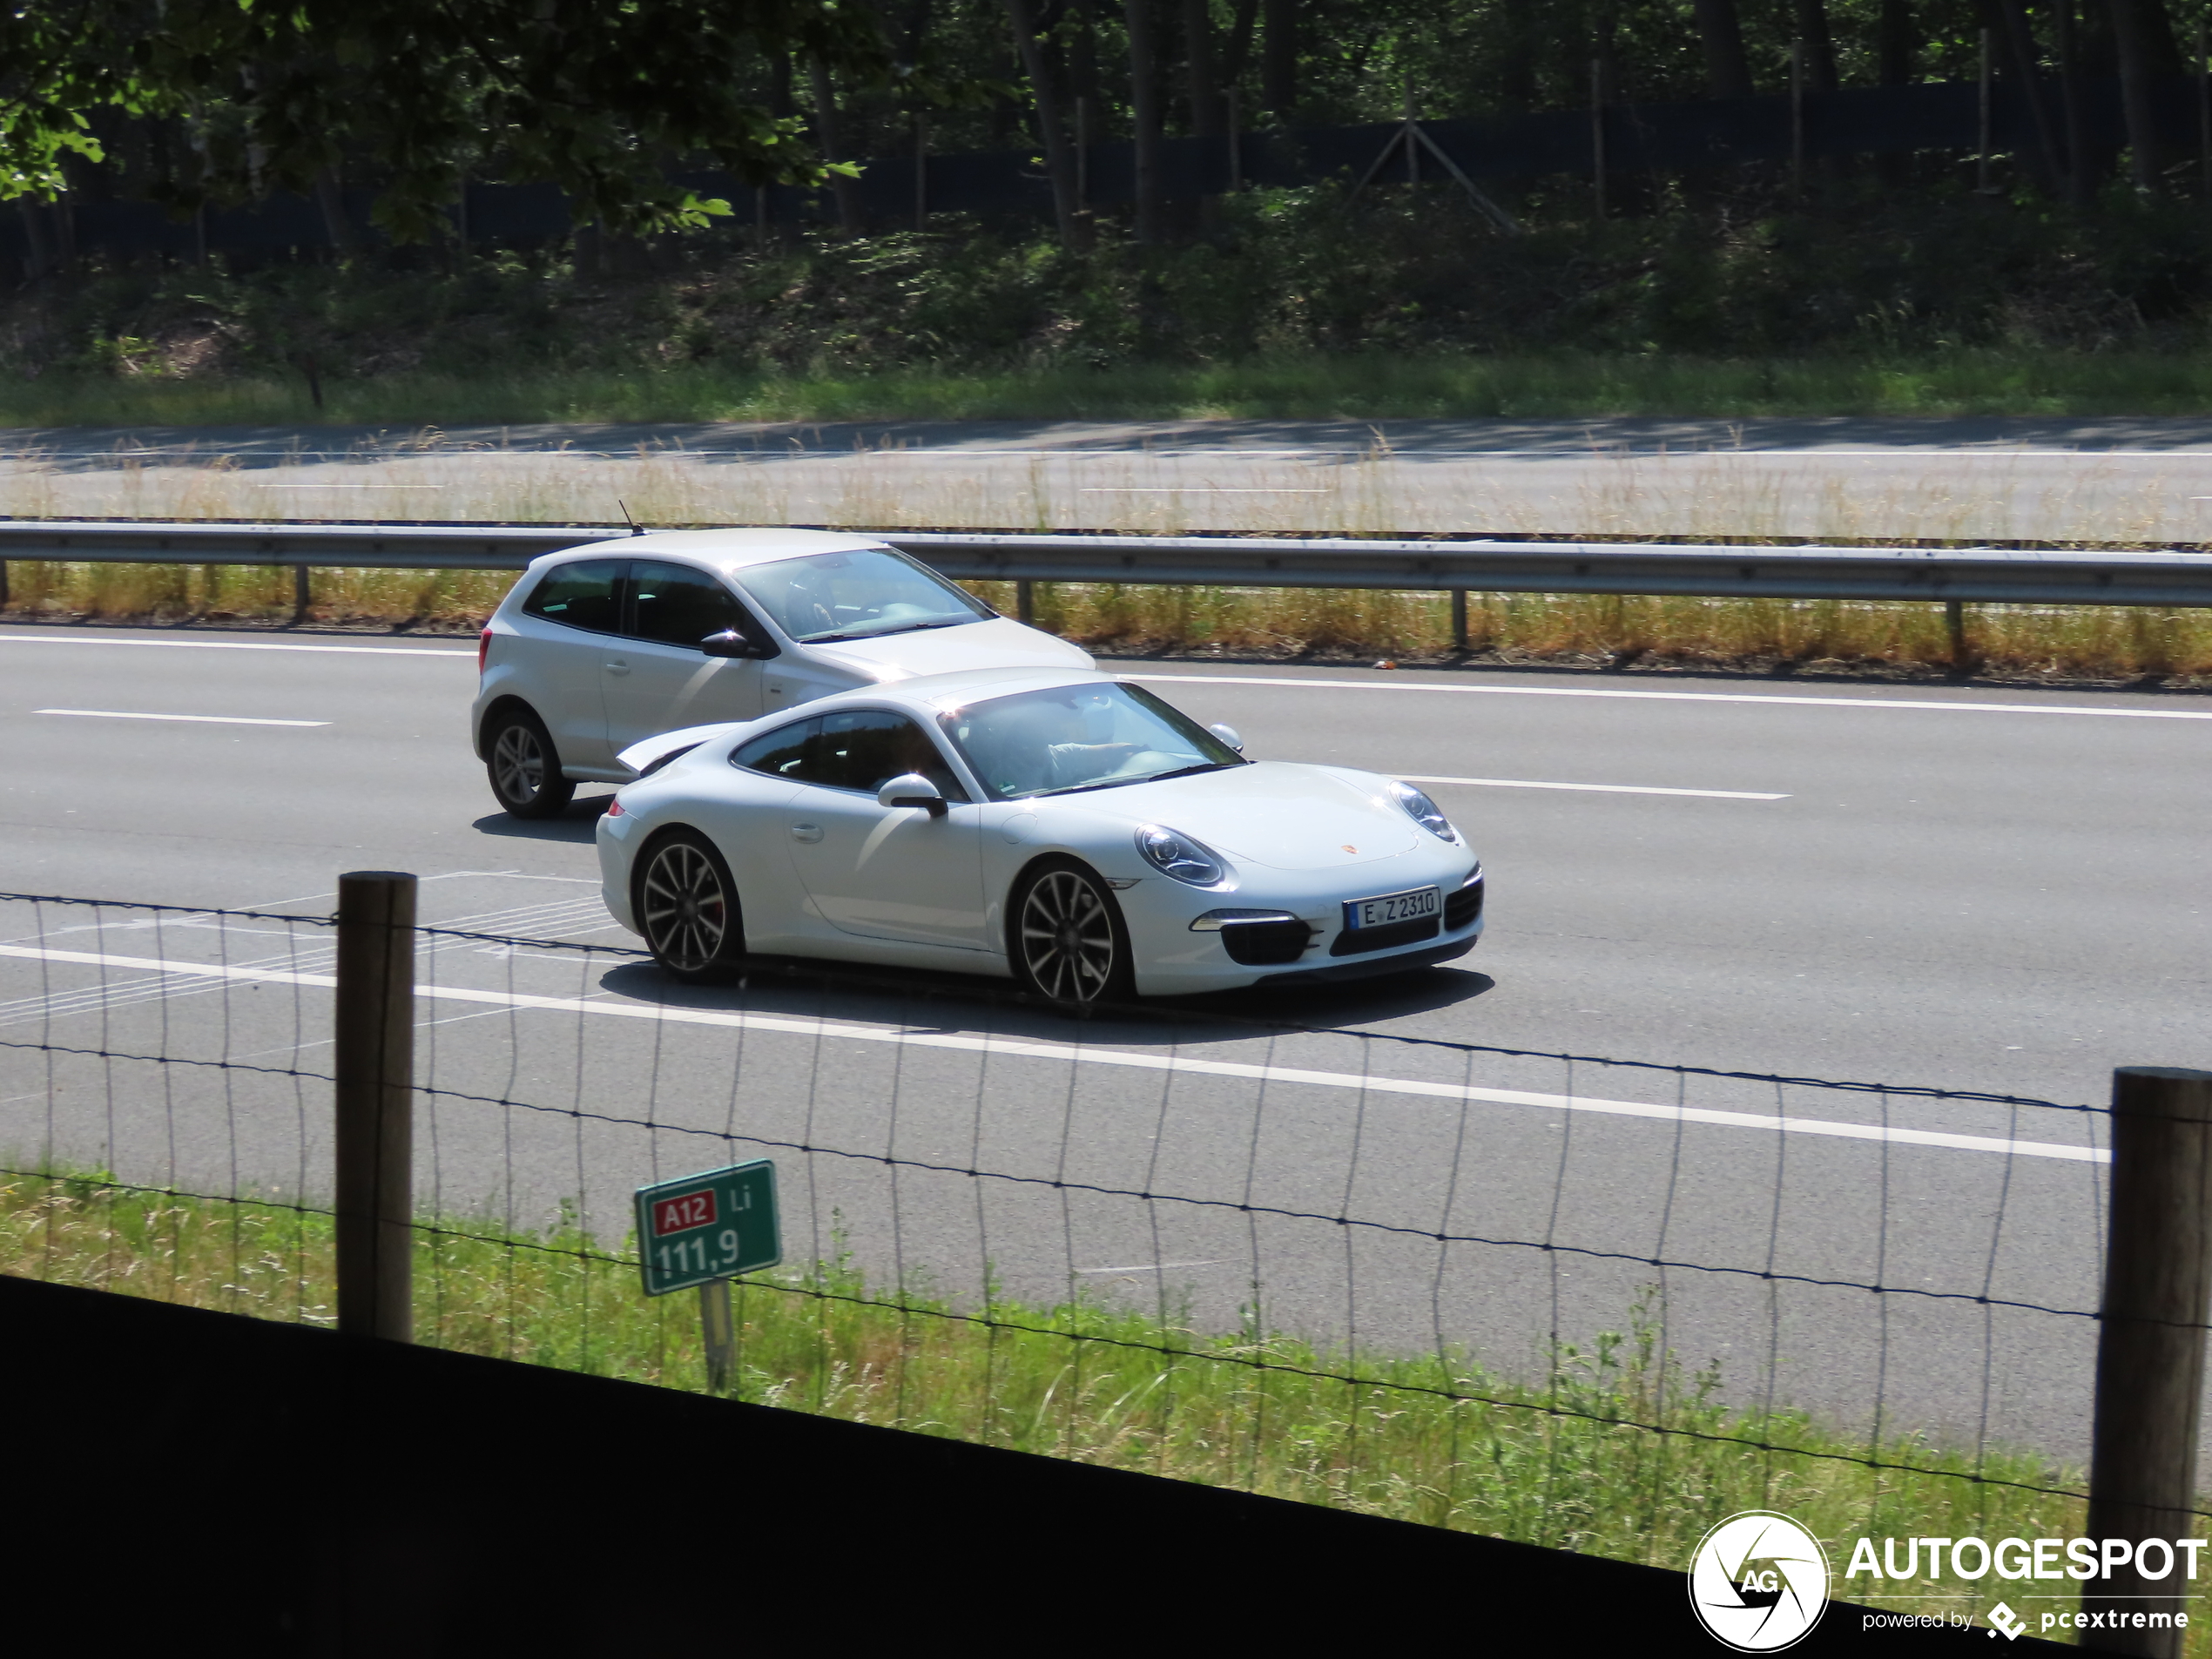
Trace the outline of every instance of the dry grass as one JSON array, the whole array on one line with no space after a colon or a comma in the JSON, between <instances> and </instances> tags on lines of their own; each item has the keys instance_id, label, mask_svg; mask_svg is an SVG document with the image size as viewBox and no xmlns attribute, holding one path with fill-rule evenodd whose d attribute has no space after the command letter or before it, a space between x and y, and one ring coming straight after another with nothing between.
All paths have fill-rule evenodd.
<instances>
[{"instance_id":1,"label":"dry grass","mask_svg":"<svg viewBox=\"0 0 2212 1659\"><path fill-rule=\"evenodd\" d=\"M859 527L1095 529L1143 532L1353 533L1471 531L1960 540L2022 536L2153 543L2202 512L2154 478L2084 466L2063 489L2022 494L1994 462L1979 462L1972 490L1930 479L1863 490L1834 471L1746 470L1744 455L1573 461L1565 492L1541 496L1518 475L1396 456L1373 445L1351 460L1211 454L1200 463L1138 454L1006 455L894 451L800 459L714 459L676 450L616 456L534 451L461 453L430 434L377 460L246 467L219 455L191 464L126 464L82 470L32 456L0 469L0 503L17 515L219 519L428 517L459 522L589 523L614 518L617 500L647 524L803 523ZM1940 607L1925 604L1479 594L1470 604L1472 645L1494 660L1638 661L1697 665L1823 664L1897 670L1954 666ZM1039 624L1097 649L1443 659L1452 646L1447 599L1414 592L1039 584ZM2017 676L2192 678L2212 674L2212 612L1994 605L1973 610L1969 654L1983 670ZM17 563L9 567L10 612L28 617L284 622L294 614L289 570ZM313 576L311 618L324 624L460 631L478 626L511 581L500 574L325 570ZM982 583L977 591L1010 610L1011 588Z\"/></svg>"},{"instance_id":2,"label":"dry grass","mask_svg":"<svg viewBox=\"0 0 2212 1659\"><path fill-rule=\"evenodd\" d=\"M2074 1536L2083 1522L2079 1500L2021 1487L2078 1487L2080 1472L1999 1448L1962 1453L1906 1433L1874 1446L1794 1411L1734 1412L1717 1404L1717 1368L1691 1373L1658 1342L1657 1309L1647 1295L1616 1332L1557 1348L1550 1375L1515 1381L1460 1351L1404 1357L1318 1350L1287 1335L1251 1329L1217 1338L1076 1298L1048 1307L871 1285L840 1261L738 1285L741 1394L766 1403L1676 1568L1716 1520L1749 1507L1781 1509L1812 1527L1842 1561L1857 1535ZM327 1213L273 1204L202 1199L118 1184L106 1177L0 1176L0 1271L295 1322L332 1322L333 1231ZM698 1390L704 1370L693 1298L642 1296L633 1261L570 1231L524 1237L461 1223L417 1235L417 1339L457 1350ZM1986 1586L1938 1581L1903 1607L1986 1613ZM1862 1579L1838 1593L1880 1605L1885 1597Z\"/></svg>"},{"instance_id":3,"label":"dry grass","mask_svg":"<svg viewBox=\"0 0 2212 1659\"><path fill-rule=\"evenodd\" d=\"M1469 597L1469 644L1480 660L1737 668L1780 664L1889 671L1950 667L1950 639L1940 604L1481 593ZM1362 590L1287 590L1038 583L1034 599L1038 624L1102 652L1385 658L1407 663L1453 661L1449 599L1433 593ZM2212 676L2212 611L2107 607L1985 607L1970 611L1968 646L1979 671L2017 677L2165 678L2184 681ZM24 619L287 624L294 615L293 578L289 569L17 563L10 566L9 615ZM512 582L504 573L329 570L313 573L311 618L318 624L441 632L474 631ZM1011 613L1015 603L1011 583L968 583L985 600Z\"/></svg>"}]
</instances>

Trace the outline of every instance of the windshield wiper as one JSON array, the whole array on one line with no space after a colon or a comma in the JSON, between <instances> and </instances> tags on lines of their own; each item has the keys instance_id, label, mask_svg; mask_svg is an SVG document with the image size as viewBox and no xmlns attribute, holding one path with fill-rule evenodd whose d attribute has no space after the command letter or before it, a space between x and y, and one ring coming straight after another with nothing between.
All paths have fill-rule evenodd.
<instances>
[{"instance_id":1,"label":"windshield wiper","mask_svg":"<svg viewBox=\"0 0 2212 1659\"><path fill-rule=\"evenodd\" d=\"M1251 763L1240 759L1233 761L1202 763L1149 776L1142 781L1158 781L1232 767Z\"/></svg>"},{"instance_id":2,"label":"windshield wiper","mask_svg":"<svg viewBox=\"0 0 2212 1659\"><path fill-rule=\"evenodd\" d=\"M977 617L961 617L907 623L884 628L813 634L802 637L801 643L819 643L881 637L913 631L960 625L981 619Z\"/></svg>"},{"instance_id":3,"label":"windshield wiper","mask_svg":"<svg viewBox=\"0 0 2212 1659\"><path fill-rule=\"evenodd\" d=\"M1111 787L1159 781L1249 764L1249 761L1238 760L1231 762L1204 763L1158 773L1130 777L1112 777L1085 784L1039 792L1042 795L1056 795L1073 792L1082 792Z\"/></svg>"}]
</instances>

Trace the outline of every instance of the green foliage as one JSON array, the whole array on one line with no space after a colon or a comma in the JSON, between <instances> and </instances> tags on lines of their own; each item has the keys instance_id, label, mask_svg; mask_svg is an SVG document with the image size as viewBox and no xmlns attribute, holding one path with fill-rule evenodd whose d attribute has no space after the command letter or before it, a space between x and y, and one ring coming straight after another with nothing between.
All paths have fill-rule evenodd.
<instances>
[{"instance_id":1,"label":"green foliage","mask_svg":"<svg viewBox=\"0 0 2212 1659\"><path fill-rule=\"evenodd\" d=\"M422 421L1246 414L1321 415L2191 411L2208 407L2202 341L2212 278L2212 220L2195 207L2123 196L2080 212L1990 200L1852 198L1741 219L1724 209L1595 224L1554 217L1510 239L1494 234L1444 187L1368 198L1348 212L1337 188L1238 197L1218 240L1150 248L1109 238L1087 254L974 225L779 242L676 239L633 250L622 273L580 274L556 252L432 261L418 253L339 266L94 272L65 290L20 293L0 316L0 420L283 419L289 395L271 388L310 361L339 419Z\"/></svg>"},{"instance_id":2,"label":"green foliage","mask_svg":"<svg viewBox=\"0 0 2212 1659\"><path fill-rule=\"evenodd\" d=\"M1051 1305L1011 1300L987 1285L977 1298L870 1281L834 1244L828 1261L736 1284L741 1397L745 1399L1679 1568L1715 1521L1751 1507L1787 1511L1840 1551L1858 1534L2072 1536L2080 1529L2080 1472L2010 1447L1961 1450L1906 1430L1880 1441L1796 1409L1731 1405L1717 1364L1689 1367L1663 1341L1663 1305L1648 1291L1615 1330L1561 1344L1518 1372L1458 1349L1391 1355L1316 1344L1247 1318L1235 1332L1197 1332L1174 1309L1143 1312L1088 1290ZM180 1197L95 1176L0 1177L0 1271L281 1319L328 1324L334 1302L332 1218L319 1210ZM459 1219L417 1231L416 1339L448 1348L688 1389L705 1386L695 1299L643 1297L628 1252L608 1253L565 1214L542 1232ZM1986 1585L1942 1581L1912 1588L1975 1612ZM1850 1591L1879 1603L1880 1585Z\"/></svg>"},{"instance_id":3,"label":"green foliage","mask_svg":"<svg viewBox=\"0 0 2212 1659\"><path fill-rule=\"evenodd\" d=\"M576 0L90 0L66 10L33 5L0 14L0 196L53 193L63 151L100 158L85 130L87 114L105 108L180 124L198 164L172 170L154 192L182 211L205 201L258 199L272 186L308 191L350 158L378 179L378 223L401 241L437 237L463 178L496 159L506 178L558 185L579 217L627 229L697 228L728 208L667 178L667 156L703 155L746 181L820 180L824 167L794 118L771 113L745 75L795 54L865 79L887 72L886 48L873 12L831 0L659 0L650 5Z\"/></svg>"}]
</instances>

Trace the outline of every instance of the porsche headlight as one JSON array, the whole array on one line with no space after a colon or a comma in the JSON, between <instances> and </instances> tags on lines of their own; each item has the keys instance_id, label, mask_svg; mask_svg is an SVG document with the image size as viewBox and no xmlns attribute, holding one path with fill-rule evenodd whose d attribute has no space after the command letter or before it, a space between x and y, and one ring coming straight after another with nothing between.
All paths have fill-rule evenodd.
<instances>
[{"instance_id":1,"label":"porsche headlight","mask_svg":"<svg viewBox=\"0 0 2212 1659\"><path fill-rule=\"evenodd\" d=\"M1389 787L1398 805L1425 828L1442 840L1456 845L1461 840L1456 831L1433 800L1419 789L1401 782L1393 782Z\"/></svg>"},{"instance_id":2,"label":"porsche headlight","mask_svg":"<svg viewBox=\"0 0 2212 1659\"><path fill-rule=\"evenodd\" d=\"M1195 887L1211 888L1221 887L1229 880L1231 873L1225 860L1193 838L1159 826L1149 825L1140 829L1136 836L1137 848L1148 863L1169 877Z\"/></svg>"}]
</instances>

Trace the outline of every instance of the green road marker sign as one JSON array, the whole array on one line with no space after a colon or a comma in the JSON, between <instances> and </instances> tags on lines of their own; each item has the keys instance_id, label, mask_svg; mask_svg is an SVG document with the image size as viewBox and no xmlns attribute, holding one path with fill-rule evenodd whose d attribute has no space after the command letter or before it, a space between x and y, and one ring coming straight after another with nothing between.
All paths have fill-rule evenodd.
<instances>
[{"instance_id":1,"label":"green road marker sign","mask_svg":"<svg viewBox=\"0 0 2212 1659\"><path fill-rule=\"evenodd\" d=\"M636 1199L644 1288L647 1295L659 1295L775 1265L780 1261L780 1238L773 1163L762 1160L637 1189Z\"/></svg>"}]
</instances>

